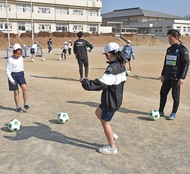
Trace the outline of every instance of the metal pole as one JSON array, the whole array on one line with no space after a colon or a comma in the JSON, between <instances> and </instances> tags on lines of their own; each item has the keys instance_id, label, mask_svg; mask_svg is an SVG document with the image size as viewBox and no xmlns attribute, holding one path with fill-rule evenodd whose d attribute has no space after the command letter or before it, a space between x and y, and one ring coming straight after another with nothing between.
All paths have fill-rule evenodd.
<instances>
[{"instance_id":1,"label":"metal pole","mask_svg":"<svg viewBox=\"0 0 190 174\"><path fill-rule=\"evenodd\" d=\"M10 47L10 37L9 28L9 24L8 13L7 0L6 1L6 13L7 23L7 27L8 41L8 47Z\"/></svg>"},{"instance_id":2,"label":"metal pole","mask_svg":"<svg viewBox=\"0 0 190 174\"><path fill-rule=\"evenodd\" d=\"M31 23L32 37L32 44L34 44L34 31L33 20L32 13L33 9L32 4L32 0L30 0L31 10L30 9L31 15Z\"/></svg>"}]
</instances>

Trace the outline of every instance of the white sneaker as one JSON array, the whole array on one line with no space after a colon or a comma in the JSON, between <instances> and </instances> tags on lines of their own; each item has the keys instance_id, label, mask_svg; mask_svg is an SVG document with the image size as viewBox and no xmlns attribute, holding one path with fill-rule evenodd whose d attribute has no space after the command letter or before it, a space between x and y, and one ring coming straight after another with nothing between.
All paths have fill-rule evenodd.
<instances>
[{"instance_id":1,"label":"white sneaker","mask_svg":"<svg viewBox=\"0 0 190 174\"><path fill-rule=\"evenodd\" d=\"M109 155L113 154L117 154L117 148L115 147L113 148L108 145L103 146L101 149L100 147L98 151L103 154L109 154Z\"/></svg>"},{"instance_id":2,"label":"white sneaker","mask_svg":"<svg viewBox=\"0 0 190 174\"><path fill-rule=\"evenodd\" d=\"M31 62L35 62L35 60L33 59L31 59Z\"/></svg>"},{"instance_id":3,"label":"white sneaker","mask_svg":"<svg viewBox=\"0 0 190 174\"><path fill-rule=\"evenodd\" d=\"M119 138L117 134L113 133L113 136L114 140L118 139Z\"/></svg>"}]
</instances>

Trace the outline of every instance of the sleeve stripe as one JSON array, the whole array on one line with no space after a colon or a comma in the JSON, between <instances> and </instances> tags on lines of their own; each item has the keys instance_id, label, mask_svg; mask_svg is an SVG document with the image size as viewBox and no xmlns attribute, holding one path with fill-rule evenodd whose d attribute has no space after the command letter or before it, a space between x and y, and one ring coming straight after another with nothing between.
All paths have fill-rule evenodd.
<instances>
[{"instance_id":1,"label":"sleeve stripe","mask_svg":"<svg viewBox=\"0 0 190 174\"><path fill-rule=\"evenodd\" d=\"M98 79L99 81L107 85L117 85L125 81L126 81L126 72L124 71L125 72L116 75L110 74L106 74L104 73L102 77Z\"/></svg>"}]
</instances>

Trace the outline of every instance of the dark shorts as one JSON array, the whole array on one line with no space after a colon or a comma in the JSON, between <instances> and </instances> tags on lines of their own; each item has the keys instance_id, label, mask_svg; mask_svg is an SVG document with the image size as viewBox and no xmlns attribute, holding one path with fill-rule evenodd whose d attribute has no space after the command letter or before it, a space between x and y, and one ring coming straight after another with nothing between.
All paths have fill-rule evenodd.
<instances>
[{"instance_id":1,"label":"dark shorts","mask_svg":"<svg viewBox=\"0 0 190 174\"><path fill-rule=\"evenodd\" d=\"M105 108L105 107L100 104L99 106L102 110L101 119L105 121L111 121L111 119L112 119L115 112L116 111L110 111Z\"/></svg>"},{"instance_id":2,"label":"dark shorts","mask_svg":"<svg viewBox=\"0 0 190 174\"><path fill-rule=\"evenodd\" d=\"M131 58L125 58L126 63L127 61L131 61Z\"/></svg>"},{"instance_id":3,"label":"dark shorts","mask_svg":"<svg viewBox=\"0 0 190 174\"><path fill-rule=\"evenodd\" d=\"M67 50L65 49L63 49L62 53L63 51L63 54L66 54Z\"/></svg>"},{"instance_id":4,"label":"dark shorts","mask_svg":"<svg viewBox=\"0 0 190 174\"><path fill-rule=\"evenodd\" d=\"M30 51L31 54L35 54L35 52L34 48L31 48Z\"/></svg>"},{"instance_id":5,"label":"dark shorts","mask_svg":"<svg viewBox=\"0 0 190 174\"><path fill-rule=\"evenodd\" d=\"M24 75L24 72L20 72L16 73L12 72L11 74L13 78L15 81L16 85L12 85L10 81L8 79L9 87L9 91L13 91L18 90L18 85L20 85L20 86L27 83L26 82Z\"/></svg>"}]
</instances>

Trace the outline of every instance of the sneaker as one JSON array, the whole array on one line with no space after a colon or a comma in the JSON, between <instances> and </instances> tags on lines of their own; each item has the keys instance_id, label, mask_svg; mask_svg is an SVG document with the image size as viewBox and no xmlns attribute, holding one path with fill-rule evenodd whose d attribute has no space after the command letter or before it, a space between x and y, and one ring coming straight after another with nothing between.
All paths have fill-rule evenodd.
<instances>
[{"instance_id":1,"label":"sneaker","mask_svg":"<svg viewBox=\"0 0 190 174\"><path fill-rule=\"evenodd\" d=\"M28 110L30 109L29 105L25 104L27 105L24 105L24 107L27 111Z\"/></svg>"},{"instance_id":2,"label":"sneaker","mask_svg":"<svg viewBox=\"0 0 190 174\"><path fill-rule=\"evenodd\" d=\"M163 111L159 111L160 116L164 116L164 112Z\"/></svg>"},{"instance_id":3,"label":"sneaker","mask_svg":"<svg viewBox=\"0 0 190 174\"><path fill-rule=\"evenodd\" d=\"M172 120L176 118L176 113L174 113L172 112L168 118L170 120Z\"/></svg>"},{"instance_id":4,"label":"sneaker","mask_svg":"<svg viewBox=\"0 0 190 174\"><path fill-rule=\"evenodd\" d=\"M113 148L108 145L103 146L101 149L100 147L98 151L103 154L111 154L109 155L113 154L117 154L117 148L115 147Z\"/></svg>"},{"instance_id":5,"label":"sneaker","mask_svg":"<svg viewBox=\"0 0 190 174\"><path fill-rule=\"evenodd\" d=\"M114 140L118 139L119 138L117 134L113 133L113 136Z\"/></svg>"},{"instance_id":6,"label":"sneaker","mask_svg":"<svg viewBox=\"0 0 190 174\"><path fill-rule=\"evenodd\" d=\"M22 108L20 107L15 109L17 110L15 111L22 113L24 112Z\"/></svg>"}]
</instances>

